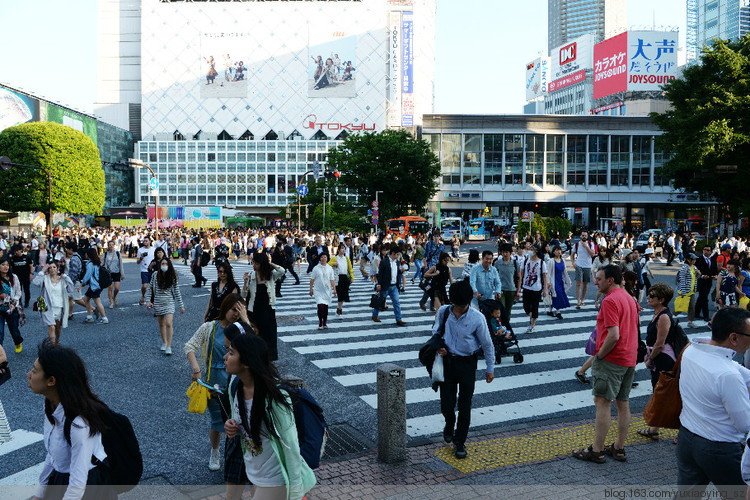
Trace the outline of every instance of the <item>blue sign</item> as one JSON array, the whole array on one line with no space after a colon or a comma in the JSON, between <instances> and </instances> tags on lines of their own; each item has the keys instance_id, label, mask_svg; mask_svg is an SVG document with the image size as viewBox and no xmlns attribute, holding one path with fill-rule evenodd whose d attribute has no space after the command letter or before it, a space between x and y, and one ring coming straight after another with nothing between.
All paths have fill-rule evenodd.
<instances>
[{"instance_id":1,"label":"blue sign","mask_svg":"<svg viewBox=\"0 0 750 500\"><path fill-rule=\"evenodd\" d=\"M377 225L379 221L377 218L374 218L372 221L373 225Z\"/></svg>"},{"instance_id":2,"label":"blue sign","mask_svg":"<svg viewBox=\"0 0 750 500\"><path fill-rule=\"evenodd\" d=\"M151 177L149 181L149 186L150 190L155 191L159 189L159 183L158 178L155 177Z\"/></svg>"},{"instance_id":3,"label":"blue sign","mask_svg":"<svg viewBox=\"0 0 750 500\"><path fill-rule=\"evenodd\" d=\"M373 214L372 210L368 210L367 213L368 216L372 216L372 212Z\"/></svg>"},{"instance_id":4,"label":"blue sign","mask_svg":"<svg viewBox=\"0 0 750 500\"><path fill-rule=\"evenodd\" d=\"M307 185L303 184L298 187L298 192L300 196L305 196L307 193L308 195L308 189Z\"/></svg>"}]
</instances>

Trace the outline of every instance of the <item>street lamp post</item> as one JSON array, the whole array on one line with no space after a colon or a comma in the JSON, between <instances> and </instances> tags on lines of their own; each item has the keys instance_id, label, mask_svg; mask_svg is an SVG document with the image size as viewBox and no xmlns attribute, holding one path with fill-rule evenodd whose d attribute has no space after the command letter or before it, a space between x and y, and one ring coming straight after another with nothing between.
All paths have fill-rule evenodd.
<instances>
[{"instance_id":1,"label":"street lamp post","mask_svg":"<svg viewBox=\"0 0 750 500\"><path fill-rule=\"evenodd\" d=\"M47 233L51 238L52 232L52 205L51 207L52 199L51 190L52 180L52 176L50 171L40 166L15 163L11 162L10 158L6 156L2 156L0 159L0 169L4 171L8 171L13 167L20 167L43 171L47 174L48 180L48 194Z\"/></svg>"},{"instance_id":2,"label":"street lamp post","mask_svg":"<svg viewBox=\"0 0 750 500\"><path fill-rule=\"evenodd\" d=\"M155 173L151 167L147 164L139 159L130 158L132 159L128 159L128 165L136 169L147 168L150 172L153 179L157 179ZM159 225L158 200L158 189L154 195L155 213L155 226L158 235Z\"/></svg>"}]
</instances>

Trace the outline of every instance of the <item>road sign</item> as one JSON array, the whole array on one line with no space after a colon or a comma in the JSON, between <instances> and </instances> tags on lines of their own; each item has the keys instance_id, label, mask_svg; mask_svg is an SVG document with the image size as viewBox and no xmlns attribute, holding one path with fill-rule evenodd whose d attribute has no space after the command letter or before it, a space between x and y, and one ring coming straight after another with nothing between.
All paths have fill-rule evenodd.
<instances>
[{"instance_id":1,"label":"road sign","mask_svg":"<svg viewBox=\"0 0 750 500\"><path fill-rule=\"evenodd\" d=\"M379 210L378 209L374 209L372 210L372 214L374 217L378 217L379 213Z\"/></svg>"},{"instance_id":2,"label":"road sign","mask_svg":"<svg viewBox=\"0 0 750 500\"><path fill-rule=\"evenodd\" d=\"M534 216L534 213L530 211L524 211L522 214L522 220L527 221L533 220Z\"/></svg>"},{"instance_id":3,"label":"road sign","mask_svg":"<svg viewBox=\"0 0 750 500\"><path fill-rule=\"evenodd\" d=\"M159 187L159 183L158 178L154 177L151 177L149 181L149 186L150 190L154 191L158 191Z\"/></svg>"},{"instance_id":4,"label":"road sign","mask_svg":"<svg viewBox=\"0 0 750 500\"><path fill-rule=\"evenodd\" d=\"M298 194L301 196L306 196L307 193L308 195L308 189L307 185L303 184L301 184L298 188Z\"/></svg>"},{"instance_id":5,"label":"road sign","mask_svg":"<svg viewBox=\"0 0 750 500\"><path fill-rule=\"evenodd\" d=\"M318 161L315 161L313 165L313 175L315 180L319 180L318 179L320 175L320 166Z\"/></svg>"},{"instance_id":6,"label":"road sign","mask_svg":"<svg viewBox=\"0 0 750 500\"><path fill-rule=\"evenodd\" d=\"M375 218L373 218L373 222L372 220L373 225L377 225L379 221L379 219Z\"/></svg>"},{"instance_id":7,"label":"road sign","mask_svg":"<svg viewBox=\"0 0 750 500\"><path fill-rule=\"evenodd\" d=\"M373 201L372 203L372 207L375 208L377 208L379 206L379 202L377 201Z\"/></svg>"},{"instance_id":8,"label":"road sign","mask_svg":"<svg viewBox=\"0 0 750 500\"><path fill-rule=\"evenodd\" d=\"M373 211L372 210L368 210L367 213L368 216L372 216L373 215Z\"/></svg>"}]
</instances>

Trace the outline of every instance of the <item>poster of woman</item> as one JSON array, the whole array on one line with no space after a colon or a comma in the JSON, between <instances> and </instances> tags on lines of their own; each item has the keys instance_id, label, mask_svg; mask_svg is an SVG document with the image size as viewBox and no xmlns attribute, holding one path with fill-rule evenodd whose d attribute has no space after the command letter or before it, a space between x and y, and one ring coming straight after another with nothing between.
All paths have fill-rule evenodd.
<instances>
[{"instance_id":1,"label":"poster of woman","mask_svg":"<svg viewBox=\"0 0 750 500\"><path fill-rule=\"evenodd\" d=\"M248 48L250 45L249 38L240 33L204 33L201 37L201 59L200 94L201 98L242 98L247 97L247 77L249 58Z\"/></svg>"},{"instance_id":2,"label":"poster of woman","mask_svg":"<svg viewBox=\"0 0 750 500\"><path fill-rule=\"evenodd\" d=\"M356 36L348 36L316 44L310 44L308 49L309 53L308 66L308 96L317 98L324 97L333 97L350 98L355 96L356 92Z\"/></svg>"}]
</instances>

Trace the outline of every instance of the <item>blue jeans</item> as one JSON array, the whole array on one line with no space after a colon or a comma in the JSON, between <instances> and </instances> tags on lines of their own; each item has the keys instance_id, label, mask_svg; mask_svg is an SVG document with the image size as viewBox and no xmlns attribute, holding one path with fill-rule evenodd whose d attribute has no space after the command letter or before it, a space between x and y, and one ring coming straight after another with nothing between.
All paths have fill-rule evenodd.
<instances>
[{"instance_id":1,"label":"blue jeans","mask_svg":"<svg viewBox=\"0 0 750 500\"><path fill-rule=\"evenodd\" d=\"M416 270L413 279L415 281L420 281L422 276L423 270L421 263L421 262L415 263L415 265Z\"/></svg>"},{"instance_id":2,"label":"blue jeans","mask_svg":"<svg viewBox=\"0 0 750 500\"><path fill-rule=\"evenodd\" d=\"M20 316L17 310L10 315L6 312L0 312L0 346L3 342L5 333L5 324L7 321L8 327L15 344L17 345L22 343L23 339L20 332L19 323Z\"/></svg>"},{"instance_id":3,"label":"blue jeans","mask_svg":"<svg viewBox=\"0 0 750 500\"><path fill-rule=\"evenodd\" d=\"M401 314L401 310L399 300L399 296L398 287L395 285L393 285L384 290L381 290L381 296L386 297L390 296L393 305L396 321L400 321L402 319ZM376 309L373 309L373 317L377 318L380 311Z\"/></svg>"}]
</instances>

